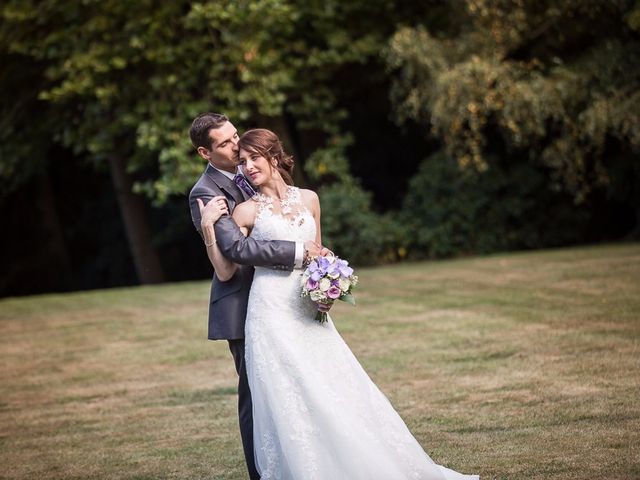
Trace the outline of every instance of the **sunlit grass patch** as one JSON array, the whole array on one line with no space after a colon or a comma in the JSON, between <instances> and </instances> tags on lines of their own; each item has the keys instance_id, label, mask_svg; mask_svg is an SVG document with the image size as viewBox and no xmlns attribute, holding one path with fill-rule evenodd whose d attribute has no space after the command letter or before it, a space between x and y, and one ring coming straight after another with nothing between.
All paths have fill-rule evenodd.
<instances>
[{"instance_id":1,"label":"sunlit grass patch","mask_svg":"<svg viewBox=\"0 0 640 480\"><path fill-rule=\"evenodd\" d=\"M640 474L640 406L640 245L631 244L496 255L486 257L358 269L357 308L340 303L331 311L335 324L369 373L385 393L433 459L459 471L480 473L483 479L526 479L638 478ZM227 343L206 341L209 281L0 300L1 396L0 477L10 479L246 479L237 421L236 376Z\"/></svg>"}]
</instances>

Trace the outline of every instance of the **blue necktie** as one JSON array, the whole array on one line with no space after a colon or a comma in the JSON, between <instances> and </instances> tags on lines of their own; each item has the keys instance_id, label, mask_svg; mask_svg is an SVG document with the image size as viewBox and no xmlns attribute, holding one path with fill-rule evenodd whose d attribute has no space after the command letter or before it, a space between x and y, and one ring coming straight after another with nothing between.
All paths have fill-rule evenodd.
<instances>
[{"instance_id":1,"label":"blue necktie","mask_svg":"<svg viewBox=\"0 0 640 480\"><path fill-rule=\"evenodd\" d=\"M238 172L234 177L234 182L243 192L249 196L249 198L253 197L257 192L248 181L244 175Z\"/></svg>"}]
</instances>

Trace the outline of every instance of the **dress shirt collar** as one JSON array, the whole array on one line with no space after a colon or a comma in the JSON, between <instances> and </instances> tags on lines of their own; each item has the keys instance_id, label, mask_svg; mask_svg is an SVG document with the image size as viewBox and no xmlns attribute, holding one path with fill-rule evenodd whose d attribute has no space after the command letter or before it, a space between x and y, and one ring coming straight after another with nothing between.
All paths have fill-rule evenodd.
<instances>
[{"instance_id":1,"label":"dress shirt collar","mask_svg":"<svg viewBox=\"0 0 640 480\"><path fill-rule=\"evenodd\" d=\"M235 175L235 173L231 173L227 171L223 170L220 169L210 164L212 167L213 168L222 174L226 177L232 180L234 179Z\"/></svg>"}]
</instances>

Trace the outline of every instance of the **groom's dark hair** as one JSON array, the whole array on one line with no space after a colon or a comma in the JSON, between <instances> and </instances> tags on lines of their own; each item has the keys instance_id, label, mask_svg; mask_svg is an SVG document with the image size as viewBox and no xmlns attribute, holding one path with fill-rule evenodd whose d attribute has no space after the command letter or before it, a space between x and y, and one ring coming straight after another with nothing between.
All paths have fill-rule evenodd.
<instances>
[{"instance_id":1,"label":"groom's dark hair","mask_svg":"<svg viewBox=\"0 0 640 480\"><path fill-rule=\"evenodd\" d=\"M211 146L211 140L209 136L210 130L220 128L225 123L229 121L228 117L222 114L207 112L199 115L194 119L190 128L189 133L192 144L195 148L202 147L209 149Z\"/></svg>"}]
</instances>

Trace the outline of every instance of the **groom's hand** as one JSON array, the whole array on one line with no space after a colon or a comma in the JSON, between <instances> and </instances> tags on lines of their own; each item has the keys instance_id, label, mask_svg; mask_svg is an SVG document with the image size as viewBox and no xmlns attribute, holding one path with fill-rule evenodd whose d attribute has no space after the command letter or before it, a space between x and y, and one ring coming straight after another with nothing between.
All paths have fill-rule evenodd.
<instances>
[{"instance_id":1,"label":"groom's hand","mask_svg":"<svg viewBox=\"0 0 640 480\"><path fill-rule=\"evenodd\" d=\"M305 255L305 260L320 256L321 254L321 245L313 241L307 241L304 243Z\"/></svg>"},{"instance_id":2,"label":"groom's hand","mask_svg":"<svg viewBox=\"0 0 640 480\"><path fill-rule=\"evenodd\" d=\"M305 251L307 252L309 258L321 256L334 255L332 251L325 247L313 241L306 241L304 244Z\"/></svg>"}]
</instances>

